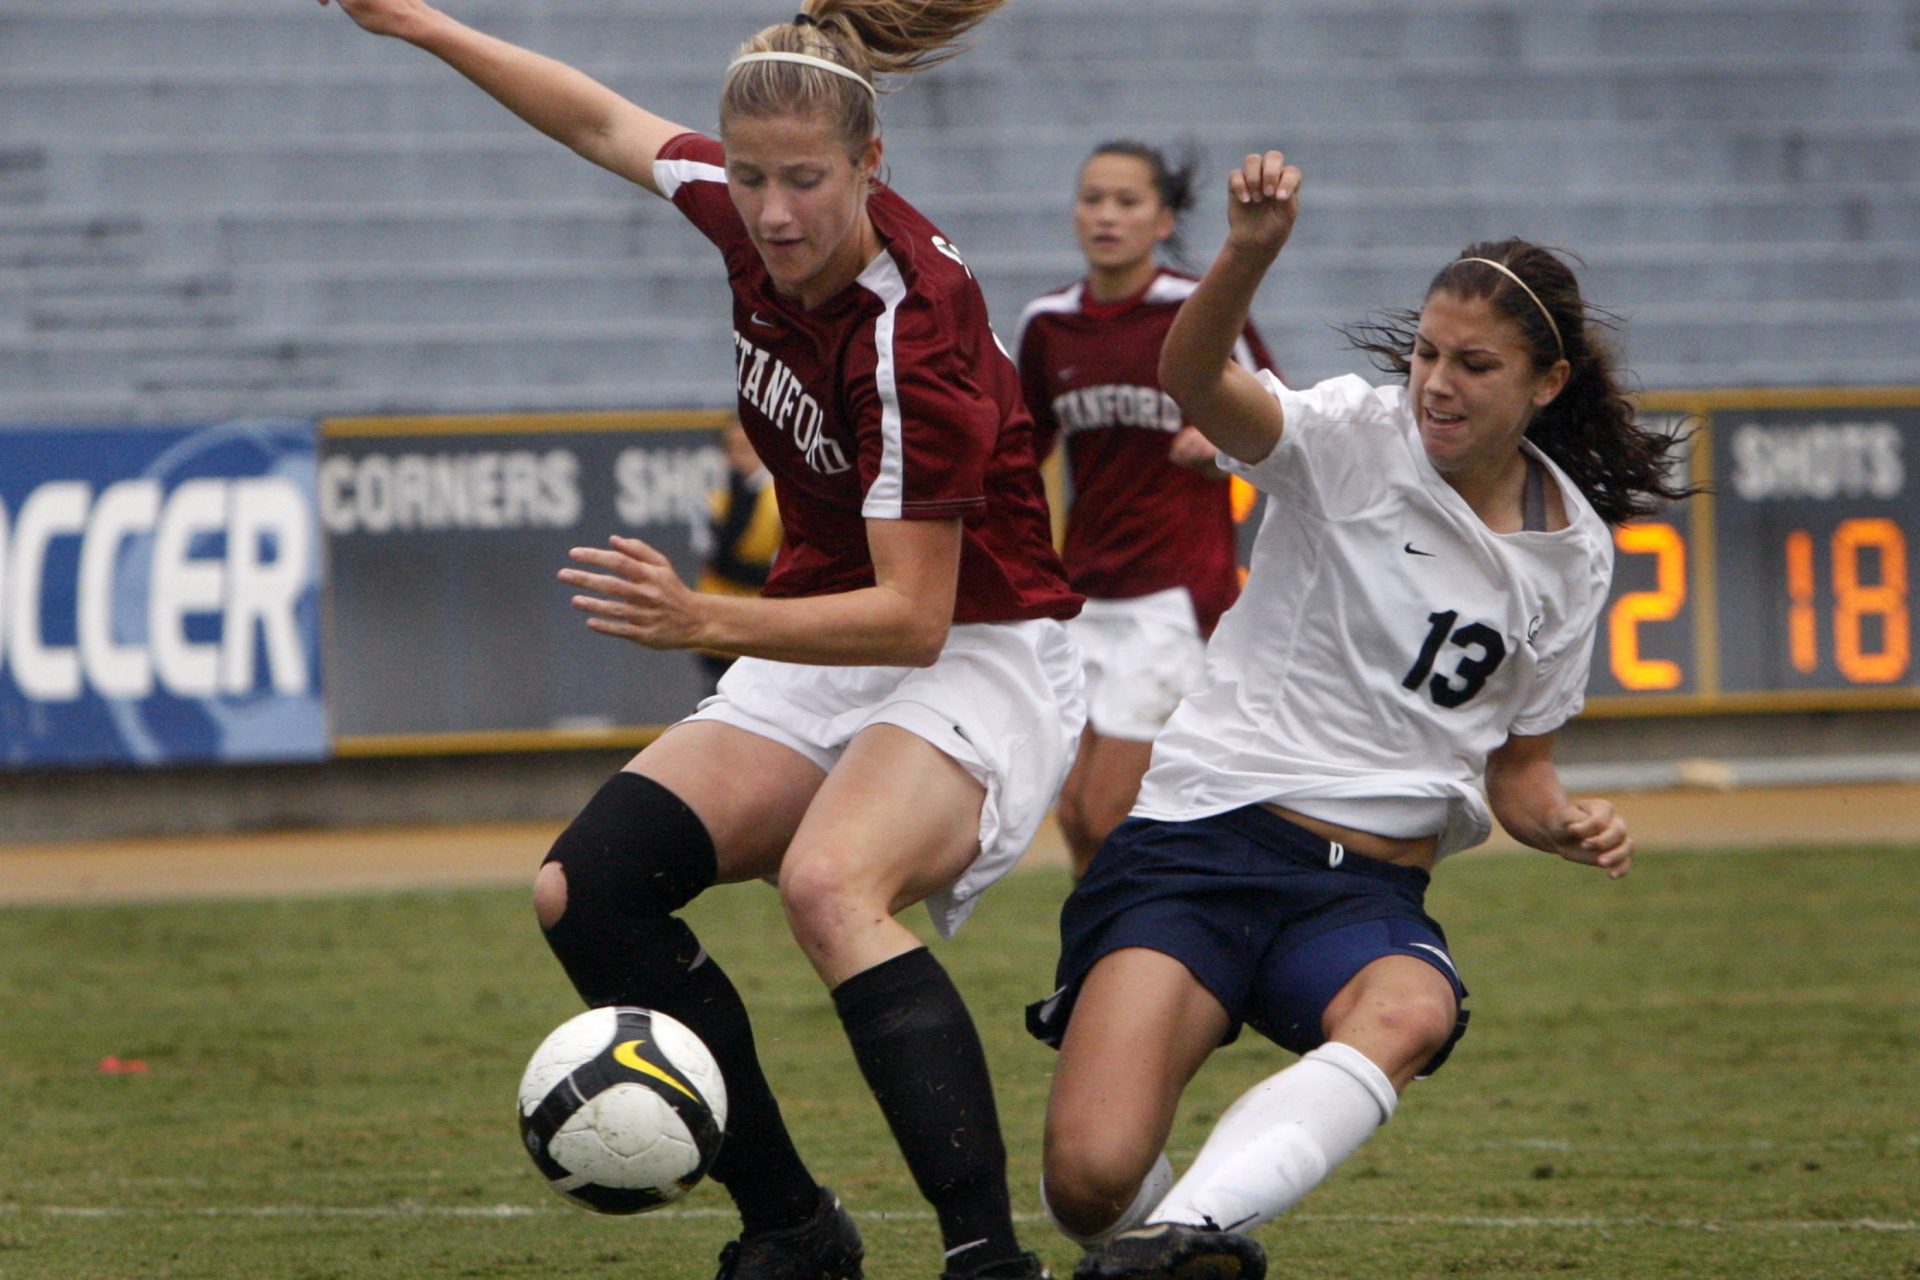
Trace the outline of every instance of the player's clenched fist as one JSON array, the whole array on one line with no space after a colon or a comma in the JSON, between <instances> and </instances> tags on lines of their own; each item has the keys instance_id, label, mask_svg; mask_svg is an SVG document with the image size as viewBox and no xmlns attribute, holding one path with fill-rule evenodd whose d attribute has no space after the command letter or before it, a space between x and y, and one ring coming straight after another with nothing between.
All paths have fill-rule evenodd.
<instances>
[{"instance_id":1,"label":"player's clenched fist","mask_svg":"<svg viewBox=\"0 0 1920 1280\"><path fill-rule=\"evenodd\" d=\"M1287 164L1282 152L1276 150L1247 155L1241 167L1229 175L1229 244L1274 255L1285 244L1297 217L1301 172L1297 166Z\"/></svg>"},{"instance_id":2,"label":"player's clenched fist","mask_svg":"<svg viewBox=\"0 0 1920 1280\"><path fill-rule=\"evenodd\" d=\"M427 6L419 0L317 0L322 7L334 2L362 28L374 34L393 36L404 36L409 24L430 12Z\"/></svg>"},{"instance_id":3,"label":"player's clenched fist","mask_svg":"<svg viewBox=\"0 0 1920 1280\"><path fill-rule=\"evenodd\" d=\"M1624 819L1609 800L1602 799L1575 799L1548 816L1548 834L1556 852L1571 861L1601 867L1614 880L1629 874L1634 846Z\"/></svg>"}]
</instances>

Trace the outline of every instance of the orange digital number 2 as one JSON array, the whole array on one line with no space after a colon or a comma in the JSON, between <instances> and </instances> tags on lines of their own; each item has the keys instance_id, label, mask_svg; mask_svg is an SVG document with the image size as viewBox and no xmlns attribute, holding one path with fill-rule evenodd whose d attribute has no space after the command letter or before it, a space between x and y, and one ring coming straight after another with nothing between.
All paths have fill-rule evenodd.
<instances>
[{"instance_id":1,"label":"orange digital number 2","mask_svg":"<svg viewBox=\"0 0 1920 1280\"><path fill-rule=\"evenodd\" d=\"M1685 543L1678 530L1667 524L1623 525L1615 530L1615 545L1622 554L1650 554L1656 557L1656 583L1655 590L1624 593L1609 611L1609 643L1611 670L1623 688L1634 691L1655 691L1677 688L1684 677L1678 664L1670 660L1645 658L1640 655L1639 626L1644 623L1665 622L1677 618L1687 598Z\"/></svg>"}]
</instances>

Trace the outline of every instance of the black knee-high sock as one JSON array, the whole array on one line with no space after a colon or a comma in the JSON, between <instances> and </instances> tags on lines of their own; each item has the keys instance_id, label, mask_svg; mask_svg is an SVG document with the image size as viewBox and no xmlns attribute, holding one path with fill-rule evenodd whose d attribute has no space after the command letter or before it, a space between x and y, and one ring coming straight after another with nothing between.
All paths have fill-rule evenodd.
<instances>
[{"instance_id":1,"label":"black knee-high sock","mask_svg":"<svg viewBox=\"0 0 1920 1280\"><path fill-rule=\"evenodd\" d=\"M849 978L833 990L832 996L858 1063L885 1116L921 1192L936 1210L949 1258L960 1258L968 1268L1013 1256L1019 1251L1012 1227L1006 1179L1006 1158L985 1058L973 1022L949 976L926 948L917 948Z\"/></svg>"},{"instance_id":2,"label":"black knee-high sock","mask_svg":"<svg viewBox=\"0 0 1920 1280\"><path fill-rule=\"evenodd\" d=\"M750 1020L740 995L722 968L703 952L691 930L679 919L662 919L653 938L628 952L627 980L583 994L591 1005L632 1004L655 1009L681 1021L703 1041L720 1066L729 1101L726 1135L709 1175L726 1188L741 1214L745 1231L771 1230L805 1221L817 1209L818 1185L796 1150L758 1058Z\"/></svg>"},{"instance_id":3,"label":"black knee-high sock","mask_svg":"<svg viewBox=\"0 0 1920 1280\"><path fill-rule=\"evenodd\" d=\"M744 1230L751 1232L794 1225L811 1217L818 1204L818 1184L798 1154L760 1064L747 1011L735 987L720 966L707 959L693 967L665 1011L688 1025L709 1046L721 1068L728 1093L729 1115L725 1139L709 1175L726 1188L741 1213Z\"/></svg>"},{"instance_id":4,"label":"black knee-high sock","mask_svg":"<svg viewBox=\"0 0 1920 1280\"><path fill-rule=\"evenodd\" d=\"M624 773L613 778L568 828L549 856L567 872L568 907L545 936L579 994L590 1007L627 1004L655 1009L683 1022L706 1044L720 1066L728 1096L727 1134L710 1173L733 1197L748 1232L784 1227L806 1220L817 1208L817 1185L795 1148L759 1062L748 1013L734 985L684 922L670 914L715 882L715 860L711 844L693 812L653 781Z\"/></svg>"}]
</instances>

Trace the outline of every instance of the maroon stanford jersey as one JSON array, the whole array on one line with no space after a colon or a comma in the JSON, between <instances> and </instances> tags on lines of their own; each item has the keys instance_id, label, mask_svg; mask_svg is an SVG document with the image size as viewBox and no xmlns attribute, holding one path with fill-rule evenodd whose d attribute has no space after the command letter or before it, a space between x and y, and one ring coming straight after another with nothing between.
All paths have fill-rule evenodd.
<instances>
[{"instance_id":1,"label":"maroon stanford jersey","mask_svg":"<svg viewBox=\"0 0 1920 1280\"><path fill-rule=\"evenodd\" d=\"M1093 301L1080 282L1032 301L1023 314L1016 346L1024 392L1037 426L1042 458L1064 433L1072 497L1063 556L1073 588L1092 598L1127 599L1177 587L1190 589L1202 634L1208 634L1239 591L1236 539L1227 481L1172 463L1167 449L1185 421L1175 401L1160 388L1157 371L1161 347L1179 306L1194 291L1195 279L1163 269L1138 296L1112 303ZM1270 367L1270 357L1250 324L1234 356L1249 368Z\"/></svg>"},{"instance_id":2,"label":"maroon stanford jersey","mask_svg":"<svg viewBox=\"0 0 1920 1280\"><path fill-rule=\"evenodd\" d=\"M1073 617L1080 607L1051 544L1049 515L1037 468L1032 420L1023 407L1016 371L989 328L983 295L957 252L926 219L888 188L875 184L867 209L884 247L851 286L811 311L776 292L728 194L721 144L689 132L667 143L653 166L656 185L724 254L733 294L738 406L742 425L774 478L784 533L764 594L773 597L815 596L873 586L875 577L865 533L865 520L963 518L963 538L954 623Z\"/></svg>"}]
</instances>

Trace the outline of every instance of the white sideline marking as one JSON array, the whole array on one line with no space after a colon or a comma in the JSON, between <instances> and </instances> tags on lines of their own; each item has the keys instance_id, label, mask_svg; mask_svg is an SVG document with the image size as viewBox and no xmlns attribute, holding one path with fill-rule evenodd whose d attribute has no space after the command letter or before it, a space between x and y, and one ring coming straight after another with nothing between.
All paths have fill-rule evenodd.
<instances>
[{"instance_id":1,"label":"white sideline marking","mask_svg":"<svg viewBox=\"0 0 1920 1280\"><path fill-rule=\"evenodd\" d=\"M1907 1233L1920 1231L1920 1222L1867 1219L1839 1220L1742 1220L1593 1215L1569 1216L1402 1214L1332 1214L1298 1213L1287 1216L1289 1221L1381 1226L1510 1229L1570 1229L1613 1230L1631 1228L1714 1232L1844 1232ZM168 1218L349 1218L370 1219L430 1217L509 1219L578 1214L578 1210L559 1205L548 1207L508 1204L481 1206L434 1206L404 1203L385 1206L215 1206L171 1208L0 1205L0 1216L96 1219ZM647 1216L658 1219L734 1218L733 1209L661 1209ZM859 1216L877 1221L931 1221L935 1215L926 1210L865 1212ZM1015 1221L1024 1224L1045 1223L1044 1214L1014 1214Z\"/></svg>"}]
</instances>

